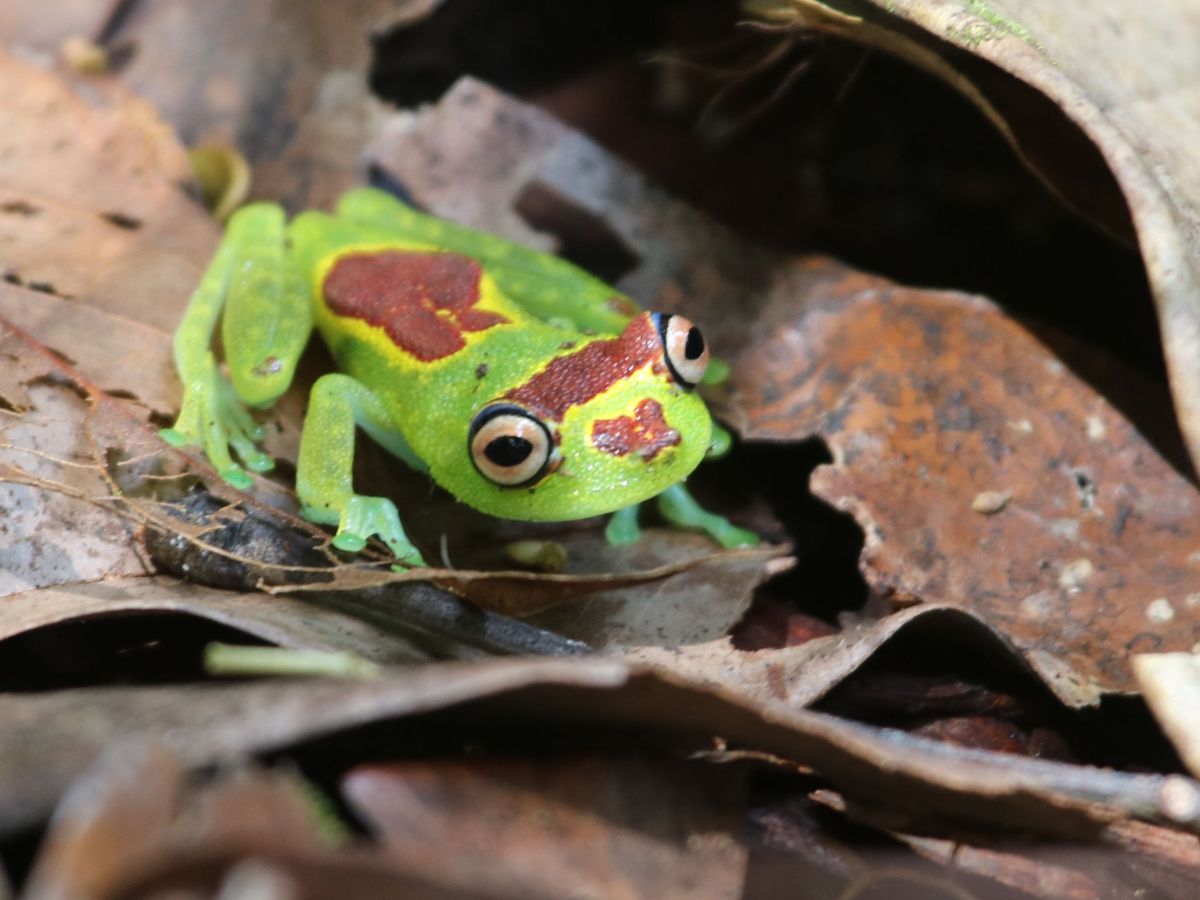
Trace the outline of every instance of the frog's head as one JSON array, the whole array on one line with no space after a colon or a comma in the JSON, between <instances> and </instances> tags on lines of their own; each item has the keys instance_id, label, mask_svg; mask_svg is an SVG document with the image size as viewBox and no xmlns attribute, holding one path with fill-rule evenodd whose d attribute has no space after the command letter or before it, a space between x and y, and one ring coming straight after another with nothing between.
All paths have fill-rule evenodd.
<instances>
[{"instance_id":1,"label":"frog's head","mask_svg":"<svg viewBox=\"0 0 1200 900\"><path fill-rule=\"evenodd\" d=\"M599 515L648 499L687 477L705 457L712 439L712 419L702 399L693 391L707 368L708 350L699 329L682 316L646 312L635 316L619 336L593 340L553 359L527 381L474 411L462 451L468 459L451 474L433 471L435 478L462 500L491 515L526 520L565 520Z\"/></svg>"}]
</instances>

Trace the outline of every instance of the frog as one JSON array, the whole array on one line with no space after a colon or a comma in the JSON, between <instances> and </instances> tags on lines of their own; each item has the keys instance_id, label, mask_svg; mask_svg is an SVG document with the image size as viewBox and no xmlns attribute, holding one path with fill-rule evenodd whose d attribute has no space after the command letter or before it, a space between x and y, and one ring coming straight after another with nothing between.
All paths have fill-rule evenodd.
<instances>
[{"instance_id":1,"label":"frog","mask_svg":"<svg viewBox=\"0 0 1200 900\"><path fill-rule=\"evenodd\" d=\"M176 422L160 434L173 447L199 446L223 480L243 490L275 463L261 448L266 432L252 412L269 408L288 390L311 334L318 331L336 363L336 371L321 375L311 388L296 465L296 492L303 518L336 529L331 546L355 554L376 537L393 553L395 568L427 566L390 498L356 493L351 470L359 431L460 501L491 516L526 521L566 521L610 514L604 535L609 544L634 544L640 539L639 507L652 499L669 525L703 531L724 548L754 546L758 536L703 508L686 488L686 479L703 460L727 453L732 438L713 418L696 388L723 380L729 367L712 357L699 327L683 315L643 310L632 299L563 258L431 215L379 188L361 187L342 194L332 214L308 209L289 219L279 203L254 202L237 209L190 299L173 341L174 359L184 392ZM219 328L223 363L213 349Z\"/></svg>"}]
</instances>

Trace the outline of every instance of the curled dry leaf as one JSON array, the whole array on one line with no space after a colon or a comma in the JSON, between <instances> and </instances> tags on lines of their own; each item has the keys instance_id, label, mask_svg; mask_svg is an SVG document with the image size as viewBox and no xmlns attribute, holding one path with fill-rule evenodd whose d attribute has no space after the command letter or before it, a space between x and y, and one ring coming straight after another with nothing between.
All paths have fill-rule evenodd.
<instances>
[{"instance_id":1,"label":"curled dry leaf","mask_svg":"<svg viewBox=\"0 0 1200 900\"><path fill-rule=\"evenodd\" d=\"M1133 816L1200 831L1200 784L1180 776L1136 775L959 748L773 703L766 704L613 659L589 658L570 660L521 659L444 664L391 672L372 682L303 681L159 688L115 688L0 696L0 832L11 834L41 821L73 778L82 772L117 733L130 742L161 739L189 765L205 766L285 747L377 722L382 734L411 735L403 724L392 731L382 724L435 711L464 716L476 745L486 740L494 725L510 735L514 723L580 740L648 726L683 753L712 749L714 738L814 769L847 796L866 798L874 805L1049 836L1087 838L1115 819Z\"/></svg>"},{"instance_id":2,"label":"curled dry leaf","mask_svg":"<svg viewBox=\"0 0 1200 900\"><path fill-rule=\"evenodd\" d=\"M754 0L751 9L769 18L871 44L898 55L944 79L981 107L1034 169L1068 201L1117 234L1135 232L1155 299L1176 409L1195 464L1200 468L1200 269L1200 244L1193 238L1200 223L1200 163L1193 149L1200 144L1200 60L1193 50L1200 38L1200 16L1191 0L1166 0L1150 5L1118 2L1063 5L1035 0L877 0L855 5L852 17L819 0ZM1109 188L1114 177L1123 197Z\"/></svg>"},{"instance_id":3,"label":"curled dry leaf","mask_svg":"<svg viewBox=\"0 0 1200 900\"><path fill-rule=\"evenodd\" d=\"M236 628L258 639L290 649L349 652L380 664L394 664L428 660L428 656L403 634L318 603L265 595L226 591L163 577L143 578L110 578L100 582L60 585L15 594L5 599L4 616L0 623L0 640L47 626L131 613L156 613L194 616Z\"/></svg>"},{"instance_id":4,"label":"curled dry leaf","mask_svg":"<svg viewBox=\"0 0 1200 900\"><path fill-rule=\"evenodd\" d=\"M946 626L963 641L966 631L973 631L986 641L999 643L1002 639L974 615L952 607L928 605L905 610L877 619L864 619L847 623L838 633L811 639L798 645L776 649L742 650L735 647L729 637L691 646L675 647L643 646L626 651L624 659L660 667L694 681L731 689L760 703L780 702L796 708L812 705L859 668L874 653L898 635L925 628Z\"/></svg>"},{"instance_id":5,"label":"curled dry leaf","mask_svg":"<svg viewBox=\"0 0 1200 900\"><path fill-rule=\"evenodd\" d=\"M746 438L779 441L819 434L829 445L835 462L814 472L815 493L854 514L867 533L862 562L869 581L897 600L952 604L972 611L1015 644L1061 699L1073 706L1095 703L1103 693L1133 690L1127 659L1132 651L1190 649L1200 633L1200 496L1118 411L1019 324L979 298L882 287L860 290L830 270L826 280L810 282L809 311L774 329L763 343L736 360L733 406ZM994 515L981 516L971 508L978 492L1000 485L1013 499Z\"/></svg>"}]
</instances>

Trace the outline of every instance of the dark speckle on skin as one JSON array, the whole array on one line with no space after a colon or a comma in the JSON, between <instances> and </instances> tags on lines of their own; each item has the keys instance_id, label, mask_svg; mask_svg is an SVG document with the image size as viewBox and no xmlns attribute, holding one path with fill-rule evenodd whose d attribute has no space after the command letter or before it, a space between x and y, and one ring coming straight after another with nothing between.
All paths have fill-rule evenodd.
<instances>
[{"instance_id":1,"label":"dark speckle on skin","mask_svg":"<svg viewBox=\"0 0 1200 900\"><path fill-rule=\"evenodd\" d=\"M489 368L486 363L480 363L475 370L475 378L482 380L487 375Z\"/></svg>"}]
</instances>

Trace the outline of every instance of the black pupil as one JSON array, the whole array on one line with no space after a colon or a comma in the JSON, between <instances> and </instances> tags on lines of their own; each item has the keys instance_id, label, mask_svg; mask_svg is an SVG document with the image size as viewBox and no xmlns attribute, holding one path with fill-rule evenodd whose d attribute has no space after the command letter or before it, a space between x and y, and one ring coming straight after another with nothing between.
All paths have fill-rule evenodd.
<instances>
[{"instance_id":1,"label":"black pupil","mask_svg":"<svg viewBox=\"0 0 1200 900\"><path fill-rule=\"evenodd\" d=\"M695 360L701 357L705 349L705 344L704 339L700 331L697 327L693 326L688 333L685 346L684 353L688 360Z\"/></svg>"},{"instance_id":2,"label":"black pupil","mask_svg":"<svg viewBox=\"0 0 1200 900\"><path fill-rule=\"evenodd\" d=\"M534 448L530 441L522 437L511 435L504 435L493 440L486 445L484 452L488 459L497 466L506 467L512 467L518 465L526 460Z\"/></svg>"}]
</instances>

